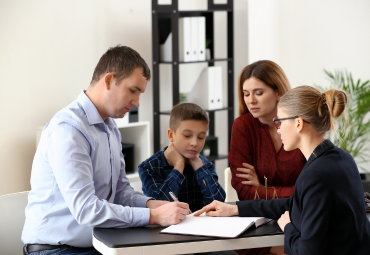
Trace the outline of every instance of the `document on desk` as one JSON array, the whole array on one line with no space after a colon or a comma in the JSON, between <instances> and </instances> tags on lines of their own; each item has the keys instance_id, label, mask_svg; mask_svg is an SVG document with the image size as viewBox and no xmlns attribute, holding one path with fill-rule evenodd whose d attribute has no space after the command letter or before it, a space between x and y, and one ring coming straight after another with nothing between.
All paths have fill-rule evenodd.
<instances>
[{"instance_id":1,"label":"document on desk","mask_svg":"<svg viewBox=\"0 0 370 255\"><path fill-rule=\"evenodd\" d=\"M161 233L192 235L206 236L228 238L234 238L240 235L246 230L254 225L258 227L272 220L261 217L237 217L239 216L231 217L210 217L205 215L205 213L197 217L193 216L193 214L187 215L186 219L179 223L180 224L170 226L162 230Z\"/></svg>"}]
</instances>

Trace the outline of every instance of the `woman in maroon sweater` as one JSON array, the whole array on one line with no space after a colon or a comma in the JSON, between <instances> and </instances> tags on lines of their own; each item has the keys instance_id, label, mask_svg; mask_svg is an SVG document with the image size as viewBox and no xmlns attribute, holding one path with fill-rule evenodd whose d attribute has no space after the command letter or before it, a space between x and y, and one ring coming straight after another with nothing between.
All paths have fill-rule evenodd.
<instances>
[{"instance_id":1,"label":"woman in maroon sweater","mask_svg":"<svg viewBox=\"0 0 370 255\"><path fill-rule=\"evenodd\" d=\"M245 67L240 74L238 84L239 106L239 116L233 123L230 147L228 158L232 175L231 183L238 195L239 200L253 200L255 196L256 188L264 186L264 176L267 178L268 186L273 186L276 190L278 198L284 198L292 196L295 183L305 163L304 157L300 150L296 149L288 152L284 150L280 136L276 131L276 128L273 122L273 118L277 116L277 104L281 97L283 95L291 89L289 82L280 66L271 61L265 60L258 61ZM241 250L237 251L239 254L260 255L272 253L277 254L284 249L281 247L269 247L259 249ZM259 189L257 191L261 199L266 199L266 194L265 190ZM268 189L268 199L272 199L274 191L273 189Z\"/></svg>"}]
</instances>

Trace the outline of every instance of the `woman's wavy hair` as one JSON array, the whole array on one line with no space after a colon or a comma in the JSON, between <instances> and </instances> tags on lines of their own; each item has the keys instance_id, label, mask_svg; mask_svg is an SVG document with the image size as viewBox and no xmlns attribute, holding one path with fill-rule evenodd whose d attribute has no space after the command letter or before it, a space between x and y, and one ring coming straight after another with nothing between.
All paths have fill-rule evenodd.
<instances>
[{"instance_id":1,"label":"woman's wavy hair","mask_svg":"<svg viewBox=\"0 0 370 255\"><path fill-rule=\"evenodd\" d=\"M248 79L252 77L256 78L263 82L270 87L280 95L282 96L291 89L290 84L284 72L280 66L273 61L265 60L261 60L251 64L247 66L242 70L238 80L238 87L239 109L239 116L248 113L249 111L244 101L243 86L244 82Z\"/></svg>"}]
</instances>

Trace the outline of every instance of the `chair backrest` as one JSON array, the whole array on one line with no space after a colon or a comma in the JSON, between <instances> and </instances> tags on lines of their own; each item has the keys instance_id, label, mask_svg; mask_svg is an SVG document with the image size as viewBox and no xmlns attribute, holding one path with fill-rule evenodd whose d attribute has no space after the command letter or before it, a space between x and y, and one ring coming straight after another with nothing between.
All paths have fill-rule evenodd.
<instances>
[{"instance_id":1,"label":"chair backrest","mask_svg":"<svg viewBox=\"0 0 370 255\"><path fill-rule=\"evenodd\" d=\"M22 254L22 248L24 245L21 240L21 236L25 220L25 208L28 202L28 191L0 196L0 254L15 255Z\"/></svg>"},{"instance_id":2,"label":"chair backrest","mask_svg":"<svg viewBox=\"0 0 370 255\"><path fill-rule=\"evenodd\" d=\"M130 186L136 191L143 193L142 188L142 182L140 181L136 181L138 182L134 182L130 183Z\"/></svg>"},{"instance_id":3,"label":"chair backrest","mask_svg":"<svg viewBox=\"0 0 370 255\"><path fill-rule=\"evenodd\" d=\"M231 171L229 167L227 168L226 168L224 172L225 186L226 197L225 202L232 202L239 201L237 194L234 188L232 187L231 182Z\"/></svg>"}]
</instances>

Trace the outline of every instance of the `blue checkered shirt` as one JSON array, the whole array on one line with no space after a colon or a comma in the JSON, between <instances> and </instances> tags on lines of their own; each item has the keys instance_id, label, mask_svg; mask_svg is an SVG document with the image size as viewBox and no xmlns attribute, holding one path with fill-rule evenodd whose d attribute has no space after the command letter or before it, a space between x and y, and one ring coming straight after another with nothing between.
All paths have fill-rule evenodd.
<instances>
[{"instance_id":1,"label":"blue checkered shirt","mask_svg":"<svg viewBox=\"0 0 370 255\"><path fill-rule=\"evenodd\" d=\"M139 173L142 183L142 189L145 195L161 200L174 201L169 194L170 190L176 195L179 201L188 203L191 211L195 211L212 202L213 200L224 201L226 196L225 191L218 182L218 178L214 164L201 155L199 156L204 165L194 171L191 165L186 165L182 175L181 172L169 165L164 155L164 151L168 148L166 146L163 150L159 151L143 162L139 166ZM206 185L202 182L205 181Z\"/></svg>"}]
</instances>

